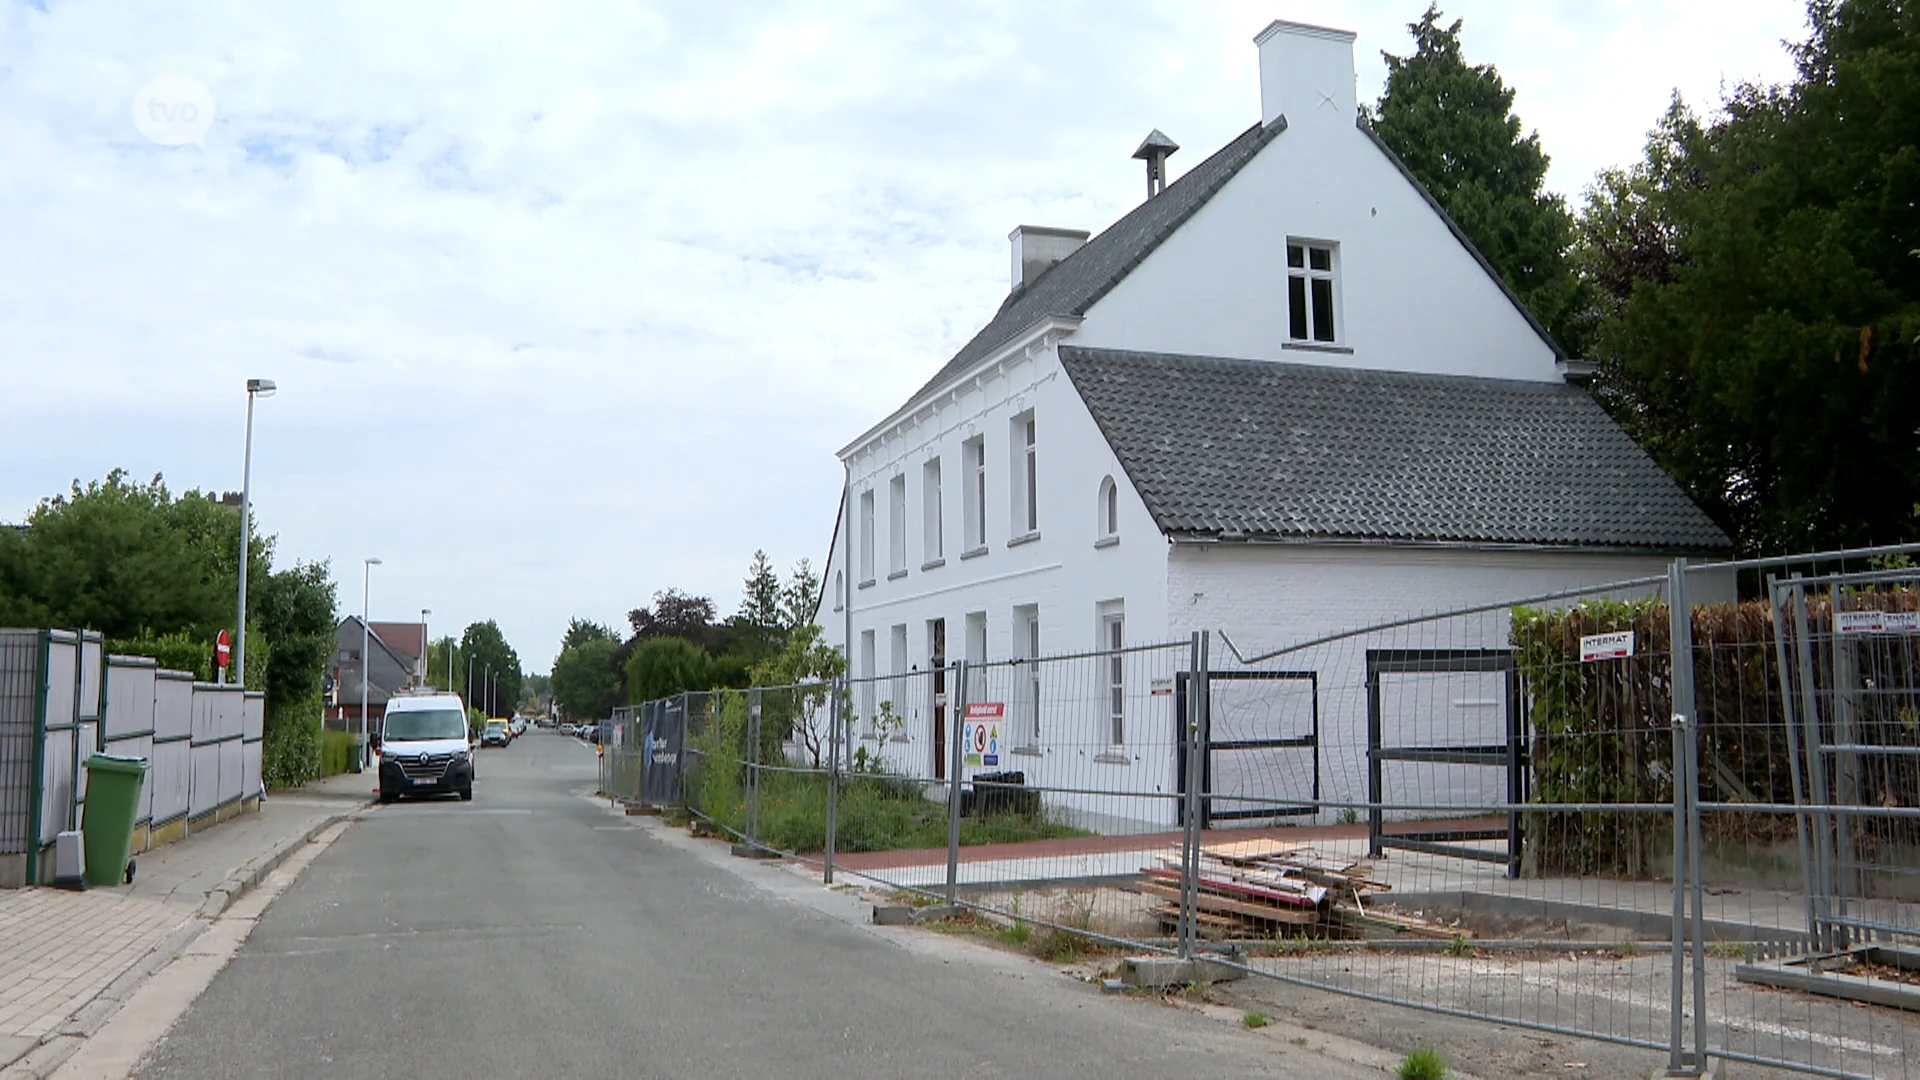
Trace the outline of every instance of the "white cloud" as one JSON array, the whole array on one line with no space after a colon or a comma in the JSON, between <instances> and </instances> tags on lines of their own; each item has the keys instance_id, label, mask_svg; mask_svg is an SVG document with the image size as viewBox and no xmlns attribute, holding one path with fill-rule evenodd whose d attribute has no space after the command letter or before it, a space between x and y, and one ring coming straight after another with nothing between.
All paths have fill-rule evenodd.
<instances>
[{"instance_id":1,"label":"white cloud","mask_svg":"<svg viewBox=\"0 0 1920 1080\"><path fill-rule=\"evenodd\" d=\"M532 669L546 666L569 614L613 621L669 584L708 593L730 609L751 550L821 559L841 478L831 452L901 400L984 321L1005 291L1005 233L1017 221L1102 228L1141 196L1133 145L1156 125L1184 144L1176 173L1258 119L1253 34L1276 15L1358 29L1362 100L1378 94L1381 48L1402 52L1419 4L1256 2L860 3L272 4L211 0L170 5L0 1L0 200L9 227L0 251L0 354L11 457L0 475L0 519L115 465L185 486L237 487L244 378L275 377L283 393L258 407L254 462L257 511L287 557L334 559L346 608L358 609L357 561L377 553L374 609L400 618L430 606L440 627L496 616ZM1597 167L1630 161L1674 86L1710 106L1722 81L1789 73L1778 39L1801 33L1797 3L1497 4L1460 2L1470 57L1497 63L1556 162L1549 182L1573 196ZM203 81L219 110L205 150L148 144L129 119L134 92L166 74Z\"/></svg>"}]
</instances>

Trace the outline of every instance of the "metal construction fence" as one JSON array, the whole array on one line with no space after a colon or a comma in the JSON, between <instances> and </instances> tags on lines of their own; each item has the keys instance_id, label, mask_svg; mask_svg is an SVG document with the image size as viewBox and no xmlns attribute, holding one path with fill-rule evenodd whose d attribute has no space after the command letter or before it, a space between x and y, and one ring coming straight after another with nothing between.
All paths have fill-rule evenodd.
<instances>
[{"instance_id":1,"label":"metal construction fence","mask_svg":"<svg viewBox=\"0 0 1920 1080\"><path fill-rule=\"evenodd\" d=\"M1224 633L1108 652L946 665L875 678L680 696L616 712L601 775L606 792L627 801L680 805L741 844L959 908L1019 941L1104 942L1187 957L1199 953L1263 977L1366 999L1645 1048L1686 1076L1715 1058L1838 1078L1909 1076L1920 1056L1920 575L1913 546L1695 566L1676 560L1667 574L1405 618L1258 651Z\"/></svg>"}]
</instances>

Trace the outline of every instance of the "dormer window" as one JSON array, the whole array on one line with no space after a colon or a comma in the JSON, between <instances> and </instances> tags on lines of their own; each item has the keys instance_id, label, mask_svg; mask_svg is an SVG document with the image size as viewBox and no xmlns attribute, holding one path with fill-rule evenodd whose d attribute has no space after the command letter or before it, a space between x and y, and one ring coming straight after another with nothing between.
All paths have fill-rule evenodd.
<instances>
[{"instance_id":1,"label":"dormer window","mask_svg":"<svg viewBox=\"0 0 1920 1080\"><path fill-rule=\"evenodd\" d=\"M1336 318L1337 246L1330 243L1290 239L1287 243L1289 336L1293 341L1332 344L1339 340Z\"/></svg>"}]
</instances>

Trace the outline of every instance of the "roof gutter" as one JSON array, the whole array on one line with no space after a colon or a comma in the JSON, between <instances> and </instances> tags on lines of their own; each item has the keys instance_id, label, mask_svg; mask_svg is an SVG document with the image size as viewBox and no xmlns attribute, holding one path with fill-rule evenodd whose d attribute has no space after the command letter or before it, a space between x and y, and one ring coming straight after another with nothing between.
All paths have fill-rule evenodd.
<instances>
[{"instance_id":1,"label":"roof gutter","mask_svg":"<svg viewBox=\"0 0 1920 1080\"><path fill-rule=\"evenodd\" d=\"M1480 552L1638 555L1664 557L1685 556L1716 557L1725 555L1731 548L1611 545L1586 543L1574 544L1322 536L1287 536L1249 535L1232 531L1214 533L1164 530L1169 542L1175 545L1193 547L1245 546L1252 547L1320 547L1366 549L1397 549Z\"/></svg>"}]
</instances>

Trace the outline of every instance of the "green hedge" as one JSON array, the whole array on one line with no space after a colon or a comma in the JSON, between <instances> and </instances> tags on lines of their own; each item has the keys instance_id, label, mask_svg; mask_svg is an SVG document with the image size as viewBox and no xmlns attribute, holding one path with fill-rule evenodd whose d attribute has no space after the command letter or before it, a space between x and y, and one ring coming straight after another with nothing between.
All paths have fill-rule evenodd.
<instances>
[{"instance_id":1,"label":"green hedge","mask_svg":"<svg viewBox=\"0 0 1920 1080\"><path fill-rule=\"evenodd\" d=\"M1510 634L1531 717L1530 775L1532 802L1671 803L1673 797L1670 611L1663 602L1590 602L1566 610L1513 609ZM1773 619L1766 601L1697 606L1691 613L1701 800L1791 805L1794 801L1791 749L1781 695ZM1671 816L1647 813L1547 813L1528 814L1527 867L1540 873L1664 876L1671 849ZM1887 689L1920 687L1920 650L1891 639L1859 639L1855 685ZM1772 844L1792 839L1796 818L1787 813L1721 812L1702 815L1707 840ZM1920 787L1920 761L1903 758L1879 761L1862 772L1861 801L1881 805L1913 805ZM1913 745L1920 734L1920 716L1896 716L1903 694L1864 696L1856 736L1864 741ZM1825 597L1811 597L1808 606L1815 680L1824 693L1834 686L1830 604ZM1578 656L1581 636L1628 630L1636 634L1636 652L1629 658L1583 663ZM1920 594L1909 591L1858 594L1850 605L1908 611L1920 606Z\"/></svg>"},{"instance_id":2,"label":"green hedge","mask_svg":"<svg viewBox=\"0 0 1920 1080\"><path fill-rule=\"evenodd\" d=\"M324 778L349 772L352 766L355 736L352 732L324 730L321 734L319 776Z\"/></svg>"},{"instance_id":3,"label":"green hedge","mask_svg":"<svg viewBox=\"0 0 1920 1080\"><path fill-rule=\"evenodd\" d=\"M262 774L268 788L294 787L322 776L322 719L325 705L322 696L317 692L309 697L269 709L266 715Z\"/></svg>"}]
</instances>

